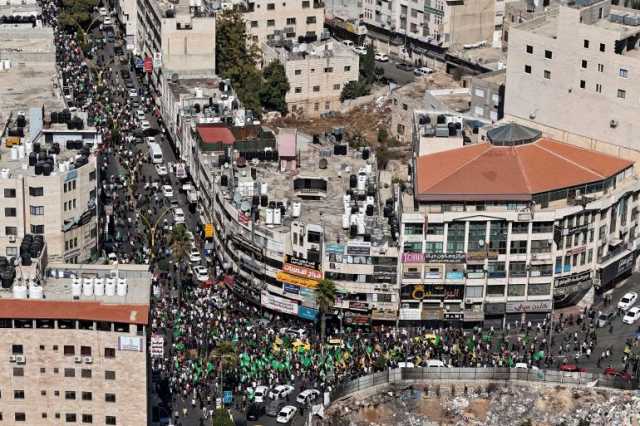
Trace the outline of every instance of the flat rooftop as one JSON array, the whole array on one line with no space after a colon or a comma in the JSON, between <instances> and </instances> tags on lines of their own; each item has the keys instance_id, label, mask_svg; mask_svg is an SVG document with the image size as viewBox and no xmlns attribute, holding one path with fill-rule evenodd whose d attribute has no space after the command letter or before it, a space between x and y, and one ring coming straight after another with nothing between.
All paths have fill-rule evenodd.
<instances>
[{"instance_id":1,"label":"flat rooftop","mask_svg":"<svg viewBox=\"0 0 640 426\"><path fill-rule=\"evenodd\" d=\"M296 43L290 44L286 43L270 42L264 44L262 49L270 49L276 52L282 61L299 60L303 60L309 57L314 58L328 58L338 56L345 57L358 56L355 52L337 40L331 39L332 40L318 41L311 43Z\"/></svg>"},{"instance_id":2,"label":"flat rooftop","mask_svg":"<svg viewBox=\"0 0 640 426\"><path fill-rule=\"evenodd\" d=\"M450 53L454 56L469 61L469 62L479 64L492 69L497 69L499 63L506 64L506 53L500 48L496 48L488 46L481 47L466 49L461 49Z\"/></svg>"}]
</instances>

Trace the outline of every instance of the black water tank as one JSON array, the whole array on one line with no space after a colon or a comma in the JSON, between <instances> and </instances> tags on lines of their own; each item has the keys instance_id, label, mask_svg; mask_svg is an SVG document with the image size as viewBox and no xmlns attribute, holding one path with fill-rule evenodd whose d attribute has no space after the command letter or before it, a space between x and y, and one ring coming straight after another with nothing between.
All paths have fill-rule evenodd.
<instances>
[{"instance_id":1,"label":"black water tank","mask_svg":"<svg viewBox=\"0 0 640 426\"><path fill-rule=\"evenodd\" d=\"M40 143L34 143L33 146L33 152L38 153L40 152Z\"/></svg>"},{"instance_id":2,"label":"black water tank","mask_svg":"<svg viewBox=\"0 0 640 426\"><path fill-rule=\"evenodd\" d=\"M252 205L255 206L259 205L260 199L261 198L257 195L254 195L252 198Z\"/></svg>"},{"instance_id":3,"label":"black water tank","mask_svg":"<svg viewBox=\"0 0 640 426\"><path fill-rule=\"evenodd\" d=\"M32 263L32 259L30 255L28 254L27 254L23 256L21 254L22 264L24 266L30 266Z\"/></svg>"},{"instance_id":4,"label":"black water tank","mask_svg":"<svg viewBox=\"0 0 640 426\"><path fill-rule=\"evenodd\" d=\"M369 216L373 216L373 214L374 210L373 205L367 205L366 208L366 215Z\"/></svg>"},{"instance_id":5,"label":"black water tank","mask_svg":"<svg viewBox=\"0 0 640 426\"><path fill-rule=\"evenodd\" d=\"M37 162L35 166L35 174L38 175L42 175L43 173L43 167L44 163L42 162Z\"/></svg>"},{"instance_id":6,"label":"black water tank","mask_svg":"<svg viewBox=\"0 0 640 426\"><path fill-rule=\"evenodd\" d=\"M358 208L357 206L353 206L351 209L351 214L357 214L359 209Z\"/></svg>"},{"instance_id":7,"label":"black water tank","mask_svg":"<svg viewBox=\"0 0 640 426\"><path fill-rule=\"evenodd\" d=\"M313 137L313 144L320 144L320 136L318 134L314 134Z\"/></svg>"},{"instance_id":8,"label":"black water tank","mask_svg":"<svg viewBox=\"0 0 640 426\"><path fill-rule=\"evenodd\" d=\"M42 167L42 172L44 176L50 176L50 175L52 171L52 167L50 163L44 163L44 164Z\"/></svg>"},{"instance_id":9,"label":"black water tank","mask_svg":"<svg viewBox=\"0 0 640 426\"><path fill-rule=\"evenodd\" d=\"M6 257L2 256L0 256L0 269L5 269L8 264L8 259Z\"/></svg>"},{"instance_id":10,"label":"black water tank","mask_svg":"<svg viewBox=\"0 0 640 426\"><path fill-rule=\"evenodd\" d=\"M37 155L35 152L31 152L29 155L29 166L32 167L36 165L37 159Z\"/></svg>"},{"instance_id":11,"label":"black water tank","mask_svg":"<svg viewBox=\"0 0 640 426\"><path fill-rule=\"evenodd\" d=\"M51 152L54 154L59 154L60 152L60 144L56 142L52 144Z\"/></svg>"},{"instance_id":12,"label":"black water tank","mask_svg":"<svg viewBox=\"0 0 640 426\"><path fill-rule=\"evenodd\" d=\"M391 215L392 211L393 210L391 206L387 205L385 205L383 211L383 215L386 219L387 218Z\"/></svg>"},{"instance_id":13,"label":"black water tank","mask_svg":"<svg viewBox=\"0 0 640 426\"><path fill-rule=\"evenodd\" d=\"M58 123L59 118L58 116L58 112L53 111L50 115L51 121L53 123Z\"/></svg>"},{"instance_id":14,"label":"black water tank","mask_svg":"<svg viewBox=\"0 0 640 426\"><path fill-rule=\"evenodd\" d=\"M364 148L362 152L362 159L364 160L368 160L370 155L369 149L368 148Z\"/></svg>"},{"instance_id":15,"label":"black water tank","mask_svg":"<svg viewBox=\"0 0 640 426\"><path fill-rule=\"evenodd\" d=\"M251 176L254 181L257 177L257 172L256 168L252 167L251 170Z\"/></svg>"},{"instance_id":16,"label":"black water tank","mask_svg":"<svg viewBox=\"0 0 640 426\"><path fill-rule=\"evenodd\" d=\"M350 237L353 238L357 236L357 224L356 226L355 224L350 226Z\"/></svg>"},{"instance_id":17,"label":"black water tank","mask_svg":"<svg viewBox=\"0 0 640 426\"><path fill-rule=\"evenodd\" d=\"M363 240L366 242L371 242L371 234L364 234L363 236Z\"/></svg>"},{"instance_id":18,"label":"black water tank","mask_svg":"<svg viewBox=\"0 0 640 426\"><path fill-rule=\"evenodd\" d=\"M357 176L355 174L351 174L353 175L350 175L350 188L354 188L357 187Z\"/></svg>"},{"instance_id":19,"label":"black water tank","mask_svg":"<svg viewBox=\"0 0 640 426\"><path fill-rule=\"evenodd\" d=\"M222 175L221 178L221 186L225 186L225 188L228 184L228 176L226 175Z\"/></svg>"},{"instance_id":20,"label":"black water tank","mask_svg":"<svg viewBox=\"0 0 640 426\"><path fill-rule=\"evenodd\" d=\"M44 151L40 151L38 155L38 161L42 162L46 160L47 158L47 153Z\"/></svg>"},{"instance_id":21,"label":"black water tank","mask_svg":"<svg viewBox=\"0 0 640 426\"><path fill-rule=\"evenodd\" d=\"M20 115L17 118L16 123L18 127L25 127L26 125L26 120L24 116Z\"/></svg>"},{"instance_id":22,"label":"black water tank","mask_svg":"<svg viewBox=\"0 0 640 426\"><path fill-rule=\"evenodd\" d=\"M262 194L260 198L260 203L261 207L267 207L268 203L268 196L266 194Z\"/></svg>"}]
</instances>

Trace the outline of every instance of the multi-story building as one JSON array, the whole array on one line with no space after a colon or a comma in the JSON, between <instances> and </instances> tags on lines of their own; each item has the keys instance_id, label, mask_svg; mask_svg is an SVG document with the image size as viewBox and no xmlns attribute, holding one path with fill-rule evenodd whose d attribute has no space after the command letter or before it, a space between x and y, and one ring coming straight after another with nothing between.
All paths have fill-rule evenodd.
<instances>
[{"instance_id":1,"label":"multi-story building","mask_svg":"<svg viewBox=\"0 0 640 426\"><path fill-rule=\"evenodd\" d=\"M99 424L132 426L147 425L148 419L147 326L148 322L151 275L147 265L120 265L116 267L101 265L77 265L41 262L38 267L17 276L10 289L4 286L0 293L0 318L3 361L0 367L0 412L5 423L15 425Z\"/></svg>"},{"instance_id":2,"label":"multi-story building","mask_svg":"<svg viewBox=\"0 0 640 426\"><path fill-rule=\"evenodd\" d=\"M293 129L280 129L274 141L264 140L246 144L234 142L230 129L200 125L196 130L211 141L207 161L202 163L212 176L213 220L216 230L214 238L218 262L224 270L235 272L235 280L226 280L227 285L240 296L267 309L308 319L318 317L314 290L321 278L333 279L338 289L336 308L344 324L367 324L373 321L395 320L397 316L397 221L391 220L393 200L392 182L378 182L375 157L368 149L353 152L337 133L334 144L323 137L313 140Z\"/></svg>"},{"instance_id":3,"label":"multi-story building","mask_svg":"<svg viewBox=\"0 0 640 426\"><path fill-rule=\"evenodd\" d=\"M43 121L42 108L32 108L29 114L17 113L5 129L0 150L0 213L3 217L0 232L0 255L16 256L23 237L27 234L43 235L47 241L49 257L53 260L75 263L86 261L98 254L97 175L97 162L95 150L101 142L101 137L95 127L87 127L85 114L79 113L72 115L68 112L54 112Z\"/></svg>"},{"instance_id":4,"label":"multi-story building","mask_svg":"<svg viewBox=\"0 0 640 426\"><path fill-rule=\"evenodd\" d=\"M194 6L192 1L182 0L178 2L170 2L166 0L137 0L137 51L143 56L153 58L153 69L151 73L151 81L158 94L162 95L164 89L161 84L163 80L163 73L172 78L174 73L178 75L182 72L215 71L215 17L204 10L202 6Z\"/></svg>"},{"instance_id":5,"label":"multi-story building","mask_svg":"<svg viewBox=\"0 0 640 426\"><path fill-rule=\"evenodd\" d=\"M116 16L120 25L123 30L123 34L127 49L137 53L135 50L138 45L136 38L137 36L137 23L138 19L137 15L137 0L119 0L115 2L115 8Z\"/></svg>"},{"instance_id":6,"label":"multi-story building","mask_svg":"<svg viewBox=\"0 0 640 426\"><path fill-rule=\"evenodd\" d=\"M353 50L334 40L305 44L294 44L275 42L263 43L263 59L265 64L278 60L284 65L290 88L286 96L286 101L290 112L310 116L317 116L324 112L338 111L341 105L340 96L345 85L349 82L358 80L359 70L359 57Z\"/></svg>"},{"instance_id":7,"label":"multi-story building","mask_svg":"<svg viewBox=\"0 0 640 426\"><path fill-rule=\"evenodd\" d=\"M558 1L545 0L539 2L528 0L515 0L502 2L503 14L501 28L501 46L503 50L507 50L509 41L510 28L539 17L543 16L547 7L557 7Z\"/></svg>"},{"instance_id":8,"label":"multi-story building","mask_svg":"<svg viewBox=\"0 0 640 426\"><path fill-rule=\"evenodd\" d=\"M285 2L279 2L272 0L249 0L242 6L243 17L246 22L248 36L259 46L268 41L277 39L295 42L312 42L320 40L323 29L324 17L324 3L320 0L296 0Z\"/></svg>"},{"instance_id":9,"label":"multi-story building","mask_svg":"<svg viewBox=\"0 0 640 426\"><path fill-rule=\"evenodd\" d=\"M402 195L400 290L400 321L460 321L497 326L517 321L542 321L555 305L576 304L592 287L601 292L632 271L640 244L637 231L640 184L630 161L541 137L539 131L511 124L487 131L485 142L414 158L413 192ZM416 113L417 130L420 116Z\"/></svg>"},{"instance_id":10,"label":"multi-story building","mask_svg":"<svg viewBox=\"0 0 640 426\"><path fill-rule=\"evenodd\" d=\"M483 42L492 44L496 16L495 9L496 0L458 1L452 2L441 0L419 0L415 1L403 0L377 1L371 0L363 0L363 18L365 23L411 38L440 45L447 48L460 48L464 46Z\"/></svg>"},{"instance_id":11,"label":"multi-story building","mask_svg":"<svg viewBox=\"0 0 640 426\"><path fill-rule=\"evenodd\" d=\"M493 71L474 76L470 78L470 83L471 101L470 110L471 114L479 118L493 122L495 122L503 118L504 114L504 106L506 70L502 69L501 70Z\"/></svg>"},{"instance_id":12,"label":"multi-story building","mask_svg":"<svg viewBox=\"0 0 640 426\"><path fill-rule=\"evenodd\" d=\"M639 158L640 146L638 142L640 127L637 118L640 114L639 92L635 77L640 68L640 49L637 44L640 33L640 12L612 6L610 1L580 0L548 11L544 16L511 28L509 38L505 110L505 117L539 129L553 138L635 160Z\"/></svg>"}]
</instances>

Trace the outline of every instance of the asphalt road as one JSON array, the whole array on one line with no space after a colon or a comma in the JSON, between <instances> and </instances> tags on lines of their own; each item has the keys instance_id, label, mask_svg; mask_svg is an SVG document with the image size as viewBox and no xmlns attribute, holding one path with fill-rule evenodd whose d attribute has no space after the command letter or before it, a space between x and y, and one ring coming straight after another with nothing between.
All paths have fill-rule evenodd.
<instances>
[{"instance_id":1,"label":"asphalt road","mask_svg":"<svg viewBox=\"0 0 640 426\"><path fill-rule=\"evenodd\" d=\"M408 84L414 81L415 79L413 72L409 71L405 71L397 68L396 64L401 61L398 59L391 57L388 62L382 62L376 61L376 67L382 67L384 71L384 77L393 80L400 85Z\"/></svg>"}]
</instances>

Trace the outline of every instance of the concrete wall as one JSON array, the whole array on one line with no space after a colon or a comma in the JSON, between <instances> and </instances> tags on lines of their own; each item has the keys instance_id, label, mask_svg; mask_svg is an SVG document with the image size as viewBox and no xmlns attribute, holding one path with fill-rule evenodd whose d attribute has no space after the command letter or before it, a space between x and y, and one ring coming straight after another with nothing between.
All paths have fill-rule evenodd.
<instances>
[{"instance_id":1,"label":"concrete wall","mask_svg":"<svg viewBox=\"0 0 640 426\"><path fill-rule=\"evenodd\" d=\"M161 42L162 50L162 68L179 72L183 70L215 70L215 18L196 18L184 20L180 18L164 18L162 22ZM185 29L185 21L191 25L191 29ZM182 29L177 28L180 21Z\"/></svg>"},{"instance_id":2,"label":"concrete wall","mask_svg":"<svg viewBox=\"0 0 640 426\"><path fill-rule=\"evenodd\" d=\"M444 46L452 48L459 48L466 44L471 44L483 41L492 41L495 24L495 0L467 0L458 5L451 5L447 7L448 12L445 16L443 24L443 30L445 35Z\"/></svg>"},{"instance_id":3,"label":"concrete wall","mask_svg":"<svg viewBox=\"0 0 640 426\"><path fill-rule=\"evenodd\" d=\"M324 4L319 0L290 0L286 2L278 2L274 0L255 0L253 10L244 14L248 34L252 41L260 45L273 37L274 31L281 31L284 38L296 41L299 36L305 36L309 33L314 33L319 41L323 29L324 17ZM294 31L284 31L290 28Z\"/></svg>"}]
</instances>

